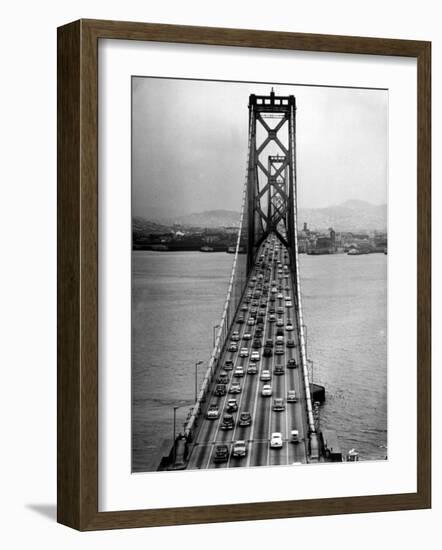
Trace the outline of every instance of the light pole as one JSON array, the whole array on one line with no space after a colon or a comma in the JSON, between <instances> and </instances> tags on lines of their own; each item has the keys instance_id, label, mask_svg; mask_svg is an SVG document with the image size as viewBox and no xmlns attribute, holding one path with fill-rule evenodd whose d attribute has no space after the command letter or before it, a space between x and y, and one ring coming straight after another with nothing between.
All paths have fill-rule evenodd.
<instances>
[{"instance_id":1,"label":"light pole","mask_svg":"<svg viewBox=\"0 0 442 550\"><path fill-rule=\"evenodd\" d=\"M305 331L305 337L304 339L305 343L305 347L306 355L308 354L307 343L307 336L308 334L307 327L304 323L302 326L302 327Z\"/></svg>"},{"instance_id":2,"label":"light pole","mask_svg":"<svg viewBox=\"0 0 442 550\"><path fill-rule=\"evenodd\" d=\"M213 343L212 350L215 346L215 333L216 329L220 327L220 325L218 324L214 326L213 327Z\"/></svg>"},{"instance_id":3,"label":"light pole","mask_svg":"<svg viewBox=\"0 0 442 550\"><path fill-rule=\"evenodd\" d=\"M176 410L182 407L184 405L179 405L181 406L174 406L173 409L173 464L175 463L176 457L176 439L175 441L176 433Z\"/></svg>"},{"instance_id":4,"label":"light pole","mask_svg":"<svg viewBox=\"0 0 442 550\"><path fill-rule=\"evenodd\" d=\"M311 367L311 381L313 387L314 379L314 364L312 360L308 359L307 358L307 362L310 363Z\"/></svg>"},{"instance_id":5,"label":"light pole","mask_svg":"<svg viewBox=\"0 0 442 550\"><path fill-rule=\"evenodd\" d=\"M198 366L202 364L204 362L202 361L197 361L195 364L195 403L197 400L197 376Z\"/></svg>"}]
</instances>

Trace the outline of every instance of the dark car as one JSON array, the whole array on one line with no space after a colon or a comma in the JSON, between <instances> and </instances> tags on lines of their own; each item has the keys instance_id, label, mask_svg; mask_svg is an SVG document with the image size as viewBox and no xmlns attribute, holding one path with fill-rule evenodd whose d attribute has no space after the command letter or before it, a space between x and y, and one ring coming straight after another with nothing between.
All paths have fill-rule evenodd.
<instances>
[{"instance_id":1,"label":"dark car","mask_svg":"<svg viewBox=\"0 0 442 550\"><path fill-rule=\"evenodd\" d=\"M272 348L266 346L263 351L263 356L266 357L271 357L273 352L272 349Z\"/></svg>"},{"instance_id":2,"label":"dark car","mask_svg":"<svg viewBox=\"0 0 442 550\"><path fill-rule=\"evenodd\" d=\"M287 363L287 368L297 368L297 364L295 359L294 358L290 358Z\"/></svg>"},{"instance_id":3,"label":"dark car","mask_svg":"<svg viewBox=\"0 0 442 550\"><path fill-rule=\"evenodd\" d=\"M286 344L288 348L294 348L296 345L294 340L287 340L287 344Z\"/></svg>"},{"instance_id":4,"label":"dark car","mask_svg":"<svg viewBox=\"0 0 442 550\"><path fill-rule=\"evenodd\" d=\"M233 368L233 361L231 360L226 360L224 364L224 370L232 370Z\"/></svg>"},{"instance_id":5,"label":"dark car","mask_svg":"<svg viewBox=\"0 0 442 550\"><path fill-rule=\"evenodd\" d=\"M262 344L260 339L255 339L253 342L252 346L254 349L258 349L262 347Z\"/></svg>"},{"instance_id":6,"label":"dark car","mask_svg":"<svg viewBox=\"0 0 442 550\"><path fill-rule=\"evenodd\" d=\"M284 369L283 365L279 364L278 364L276 365L275 365L273 373L276 375L283 375L284 373Z\"/></svg>"},{"instance_id":7,"label":"dark car","mask_svg":"<svg viewBox=\"0 0 442 550\"><path fill-rule=\"evenodd\" d=\"M265 347L269 347L272 348L274 344L272 339L267 339L265 345Z\"/></svg>"},{"instance_id":8,"label":"dark car","mask_svg":"<svg viewBox=\"0 0 442 550\"><path fill-rule=\"evenodd\" d=\"M220 373L217 379L217 383L220 384L228 384L229 380L228 374L226 373Z\"/></svg>"},{"instance_id":9,"label":"dark car","mask_svg":"<svg viewBox=\"0 0 442 550\"><path fill-rule=\"evenodd\" d=\"M229 457L229 450L227 446L228 445L217 445L215 448L214 458L214 462L227 462Z\"/></svg>"},{"instance_id":10,"label":"dark car","mask_svg":"<svg viewBox=\"0 0 442 550\"><path fill-rule=\"evenodd\" d=\"M263 324L264 322L263 317L258 317L257 322L257 324Z\"/></svg>"},{"instance_id":11,"label":"dark car","mask_svg":"<svg viewBox=\"0 0 442 550\"><path fill-rule=\"evenodd\" d=\"M250 412L244 411L242 412L241 413L239 419L239 426L250 426L252 421L252 420Z\"/></svg>"},{"instance_id":12,"label":"dark car","mask_svg":"<svg viewBox=\"0 0 442 550\"><path fill-rule=\"evenodd\" d=\"M232 415L230 414L224 414L221 426L219 427L224 430L228 430L233 429L234 425L234 420Z\"/></svg>"},{"instance_id":13,"label":"dark car","mask_svg":"<svg viewBox=\"0 0 442 550\"><path fill-rule=\"evenodd\" d=\"M241 317L238 317L237 322L239 324L243 324L245 321L243 316L239 316Z\"/></svg>"},{"instance_id":14,"label":"dark car","mask_svg":"<svg viewBox=\"0 0 442 550\"><path fill-rule=\"evenodd\" d=\"M217 384L215 388L214 395L218 396L222 396L226 395L227 390L225 384Z\"/></svg>"}]
</instances>

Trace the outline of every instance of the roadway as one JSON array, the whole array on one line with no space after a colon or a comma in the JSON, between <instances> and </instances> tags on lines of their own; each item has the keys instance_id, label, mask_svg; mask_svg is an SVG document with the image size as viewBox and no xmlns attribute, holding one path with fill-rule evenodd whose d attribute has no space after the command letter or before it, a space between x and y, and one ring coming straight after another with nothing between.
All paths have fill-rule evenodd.
<instances>
[{"instance_id":1,"label":"roadway","mask_svg":"<svg viewBox=\"0 0 442 550\"><path fill-rule=\"evenodd\" d=\"M190 451L187 469L200 469L251 466L282 465L307 462L307 426L305 410L305 393L299 354L299 344L297 335L294 290L290 274L289 256L283 246L274 236L270 236L263 244L257 256L258 260L248 279L248 286L243 296L222 355L219 362L215 380L222 373L227 373L226 394L221 396L215 394L217 383L213 384L203 409ZM239 409L233 413L234 423L233 429L222 429L224 414L227 410L227 401L236 397ZM214 462L216 445L226 444L230 451L228 460L224 462ZM245 457L233 457L231 451L233 443L239 440L246 441L247 452ZM282 449L270 448L271 434L280 431L283 441ZM241 413L245 411L250 412L252 418L250 426L239 426L238 420ZM283 350L283 354L276 354L276 332L282 328L284 345L277 347ZM219 416L215 419L206 419L206 411L212 404L218 408ZM265 340L273 340L272 356L263 357ZM284 411L273 411L274 399L278 397L283 398ZM272 396L262 396L263 384L271 384ZM241 394L230 394L231 385L240 382ZM297 402L287 402L288 390L295 390ZM298 444L291 442L291 432L298 429L299 439ZM263 370L270 371L270 381L260 380ZM237 366L243 366L244 377L234 376ZM259 351L259 361L251 361L252 351ZM295 359L297 368L286 368L290 359ZM252 344L256 340L262 341L262 347L255 349ZM238 351L228 351L231 343L237 343ZM275 374L275 368L280 364L283 368L283 374ZM241 348L247 348L248 357L240 357ZM250 365L257 365L257 374L249 372ZM294 340L296 347L287 347L287 340ZM225 370L226 361L232 361L231 370ZM262 327L262 337L257 336L258 327ZM292 321L294 330L287 330ZM262 323L257 323L259 316L263 319ZM274 307L275 313L269 312Z\"/></svg>"}]
</instances>

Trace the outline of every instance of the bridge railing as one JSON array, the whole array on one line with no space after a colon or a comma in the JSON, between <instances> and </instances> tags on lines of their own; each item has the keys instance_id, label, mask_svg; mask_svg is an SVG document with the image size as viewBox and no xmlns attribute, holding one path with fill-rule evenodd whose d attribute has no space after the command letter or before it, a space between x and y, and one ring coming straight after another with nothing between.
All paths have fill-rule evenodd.
<instances>
[{"instance_id":1,"label":"bridge railing","mask_svg":"<svg viewBox=\"0 0 442 550\"><path fill-rule=\"evenodd\" d=\"M246 170L246 175L243 188L240 219L232 267L222 313L215 338L214 346L210 357L205 375L202 381L198 395L195 403L191 409L184 427L184 434L187 439L190 440L197 423L197 421L202 409L202 405L206 398L210 390L212 382L217 370L218 362L222 354L228 338L229 333L243 294L245 289L247 278L247 262L244 248L247 241L244 237L244 234L247 229L247 172L249 161L247 157ZM248 156L250 153L250 149L251 127L249 127L249 133Z\"/></svg>"},{"instance_id":2,"label":"bridge railing","mask_svg":"<svg viewBox=\"0 0 442 550\"><path fill-rule=\"evenodd\" d=\"M310 435L310 455L311 459L316 459L318 455L318 443L316 431L316 426L314 418L311 394L306 351L306 340L304 328L300 280L298 242L297 196L296 187L296 170L295 168L294 179L295 190L294 195L294 248L293 252L294 260L294 277L295 295L298 324L297 328L300 346L300 358L306 397L306 409ZM291 149L292 159L292 166L296 167L295 161L296 159L296 142L294 138L296 132L293 132L292 137ZM295 114L293 110L291 114L293 128L295 128Z\"/></svg>"},{"instance_id":3,"label":"bridge railing","mask_svg":"<svg viewBox=\"0 0 442 550\"><path fill-rule=\"evenodd\" d=\"M219 360L227 341L228 335L238 307L240 303L246 280L246 266L240 265L241 263L245 264L245 255L242 262L240 247L246 197L244 188L242 210L234 257L226 296L221 318L218 327L215 338L214 346L210 357L205 375L202 381L196 402L192 408L184 429L184 434L187 438L191 437L199 415L201 412L201 407L209 391L215 375Z\"/></svg>"}]
</instances>

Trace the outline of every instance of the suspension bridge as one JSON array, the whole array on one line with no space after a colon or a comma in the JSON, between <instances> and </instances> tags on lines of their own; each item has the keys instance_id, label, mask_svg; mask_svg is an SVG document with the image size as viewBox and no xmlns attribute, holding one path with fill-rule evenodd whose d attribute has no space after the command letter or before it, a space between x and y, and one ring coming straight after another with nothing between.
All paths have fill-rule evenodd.
<instances>
[{"instance_id":1,"label":"suspension bridge","mask_svg":"<svg viewBox=\"0 0 442 550\"><path fill-rule=\"evenodd\" d=\"M268 96L249 95L248 147L245 179L243 189L240 222L227 294L212 353L195 403L189 412L183 431L174 441L171 452L161 469L198 469L316 462L320 460L321 451L309 373L301 294L297 237L296 100L294 96L276 96L273 89Z\"/></svg>"}]
</instances>

